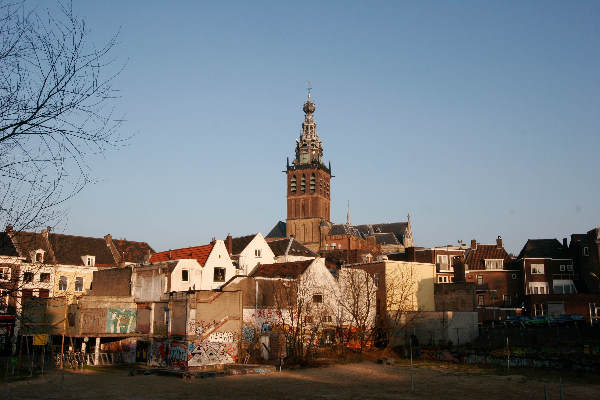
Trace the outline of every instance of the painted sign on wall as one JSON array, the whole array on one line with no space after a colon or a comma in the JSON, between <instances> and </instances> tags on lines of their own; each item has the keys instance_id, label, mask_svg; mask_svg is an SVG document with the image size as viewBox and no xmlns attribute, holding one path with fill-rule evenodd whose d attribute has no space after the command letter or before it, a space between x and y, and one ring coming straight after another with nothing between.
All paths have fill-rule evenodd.
<instances>
[{"instance_id":1,"label":"painted sign on wall","mask_svg":"<svg viewBox=\"0 0 600 400\"><path fill-rule=\"evenodd\" d=\"M137 309L116 309L108 308L106 315L106 333L131 333L135 331L136 327L137 313Z\"/></svg>"}]
</instances>

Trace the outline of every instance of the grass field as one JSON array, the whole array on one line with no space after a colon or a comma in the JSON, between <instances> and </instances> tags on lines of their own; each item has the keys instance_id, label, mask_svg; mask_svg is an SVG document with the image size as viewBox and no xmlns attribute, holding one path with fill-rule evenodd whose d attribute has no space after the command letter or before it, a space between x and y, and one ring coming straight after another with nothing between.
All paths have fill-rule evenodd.
<instances>
[{"instance_id":1,"label":"grass field","mask_svg":"<svg viewBox=\"0 0 600 400\"><path fill-rule=\"evenodd\" d=\"M559 377L563 378L564 399L600 399L600 381L597 376L579 376L572 374L534 370L513 370L508 373L494 369L433 362L417 364L413 370L414 392L410 390L410 369L405 361L391 365L383 365L363 360L363 362L318 368L291 370L264 375L246 375L199 379L187 381L174 377L147 375L129 376L127 369L117 369L102 371L85 370L81 372L65 372L64 381L60 372L32 380L3 384L0 399L100 399L104 400L173 399L404 399L483 399L488 400L503 399L518 399L523 400L544 399L545 389L550 399L559 399Z\"/></svg>"}]
</instances>

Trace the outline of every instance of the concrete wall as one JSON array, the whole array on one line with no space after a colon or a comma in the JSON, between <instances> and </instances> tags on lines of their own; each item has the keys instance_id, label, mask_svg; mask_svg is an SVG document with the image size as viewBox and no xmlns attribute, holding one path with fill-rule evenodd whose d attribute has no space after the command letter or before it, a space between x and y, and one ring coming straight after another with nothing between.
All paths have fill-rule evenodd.
<instances>
[{"instance_id":1,"label":"concrete wall","mask_svg":"<svg viewBox=\"0 0 600 400\"><path fill-rule=\"evenodd\" d=\"M395 329L391 339L392 346L408 345L408 339L411 335L415 335L420 345L446 345L449 341L456 345L469 343L475 340L478 336L478 316L477 312L458 312L448 311L446 312L418 312L412 315L407 315Z\"/></svg>"},{"instance_id":2,"label":"concrete wall","mask_svg":"<svg viewBox=\"0 0 600 400\"><path fill-rule=\"evenodd\" d=\"M124 268L114 268L96 271L93 272L93 278L92 289L90 294L94 296L129 296L131 293L131 279L132 271L130 267Z\"/></svg>"}]
</instances>

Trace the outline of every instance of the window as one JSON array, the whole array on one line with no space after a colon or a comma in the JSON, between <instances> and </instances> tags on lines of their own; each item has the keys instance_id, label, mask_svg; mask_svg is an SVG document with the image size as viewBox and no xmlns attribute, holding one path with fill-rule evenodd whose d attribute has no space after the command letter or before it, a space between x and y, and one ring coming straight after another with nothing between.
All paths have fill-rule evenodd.
<instances>
[{"instance_id":1,"label":"window","mask_svg":"<svg viewBox=\"0 0 600 400\"><path fill-rule=\"evenodd\" d=\"M512 275L512 279L517 279L517 274L513 273Z\"/></svg>"},{"instance_id":2,"label":"window","mask_svg":"<svg viewBox=\"0 0 600 400\"><path fill-rule=\"evenodd\" d=\"M48 298L49 296L49 290L47 289L39 289L39 297L42 298Z\"/></svg>"},{"instance_id":3,"label":"window","mask_svg":"<svg viewBox=\"0 0 600 400\"><path fill-rule=\"evenodd\" d=\"M573 265L567 265L567 270L569 271L573 271Z\"/></svg>"},{"instance_id":4,"label":"window","mask_svg":"<svg viewBox=\"0 0 600 400\"><path fill-rule=\"evenodd\" d=\"M322 303L323 301L323 295L321 294L314 294L312 299L313 303Z\"/></svg>"},{"instance_id":5,"label":"window","mask_svg":"<svg viewBox=\"0 0 600 400\"><path fill-rule=\"evenodd\" d=\"M35 260L36 262L43 263L44 255L43 251L37 251L35 255Z\"/></svg>"},{"instance_id":6,"label":"window","mask_svg":"<svg viewBox=\"0 0 600 400\"><path fill-rule=\"evenodd\" d=\"M291 180L290 183L290 189L292 193L296 193L296 185L297 183L296 176L294 175Z\"/></svg>"},{"instance_id":7,"label":"window","mask_svg":"<svg viewBox=\"0 0 600 400\"><path fill-rule=\"evenodd\" d=\"M95 257L93 256L87 256L86 259L86 265L89 266L94 266L95 264Z\"/></svg>"},{"instance_id":8,"label":"window","mask_svg":"<svg viewBox=\"0 0 600 400\"><path fill-rule=\"evenodd\" d=\"M584 248L583 246L583 255L585 256L589 256L589 249L586 245Z\"/></svg>"},{"instance_id":9,"label":"window","mask_svg":"<svg viewBox=\"0 0 600 400\"><path fill-rule=\"evenodd\" d=\"M0 267L0 280L10 280L11 275L11 271L10 267Z\"/></svg>"},{"instance_id":10,"label":"window","mask_svg":"<svg viewBox=\"0 0 600 400\"><path fill-rule=\"evenodd\" d=\"M477 285L483 285L483 275L477 275Z\"/></svg>"},{"instance_id":11,"label":"window","mask_svg":"<svg viewBox=\"0 0 600 400\"><path fill-rule=\"evenodd\" d=\"M301 177L301 185L300 190L303 192L307 191L306 190L306 185L305 176L304 173Z\"/></svg>"},{"instance_id":12,"label":"window","mask_svg":"<svg viewBox=\"0 0 600 400\"><path fill-rule=\"evenodd\" d=\"M448 283L448 277L446 276L439 276L438 278L438 282L441 283Z\"/></svg>"},{"instance_id":13,"label":"window","mask_svg":"<svg viewBox=\"0 0 600 400\"><path fill-rule=\"evenodd\" d=\"M75 280L75 291L78 292L82 292L84 287L84 278L82 277L76 277Z\"/></svg>"},{"instance_id":14,"label":"window","mask_svg":"<svg viewBox=\"0 0 600 400\"><path fill-rule=\"evenodd\" d=\"M189 279L189 271L187 269L183 269L182 272L182 278L181 278L183 282L187 282Z\"/></svg>"},{"instance_id":15,"label":"window","mask_svg":"<svg viewBox=\"0 0 600 400\"><path fill-rule=\"evenodd\" d=\"M483 295L478 295L478 306L485 306L485 296Z\"/></svg>"},{"instance_id":16,"label":"window","mask_svg":"<svg viewBox=\"0 0 600 400\"><path fill-rule=\"evenodd\" d=\"M532 264L531 267L531 274L544 274L544 264Z\"/></svg>"},{"instance_id":17,"label":"window","mask_svg":"<svg viewBox=\"0 0 600 400\"><path fill-rule=\"evenodd\" d=\"M565 271L566 270L566 266L564 265L560 265L560 271Z\"/></svg>"},{"instance_id":18,"label":"window","mask_svg":"<svg viewBox=\"0 0 600 400\"><path fill-rule=\"evenodd\" d=\"M67 290L68 282L68 278L65 276L60 276L59 278L59 282L58 289L62 291Z\"/></svg>"},{"instance_id":19,"label":"window","mask_svg":"<svg viewBox=\"0 0 600 400\"><path fill-rule=\"evenodd\" d=\"M40 276L39 281L45 283L51 282L50 281L50 273L41 273Z\"/></svg>"},{"instance_id":20,"label":"window","mask_svg":"<svg viewBox=\"0 0 600 400\"><path fill-rule=\"evenodd\" d=\"M529 282L529 294L548 294L548 283L546 282Z\"/></svg>"},{"instance_id":21,"label":"window","mask_svg":"<svg viewBox=\"0 0 600 400\"><path fill-rule=\"evenodd\" d=\"M214 267L214 279L213 277L214 282L224 282L225 280L225 268L220 268L216 267L215 269Z\"/></svg>"},{"instance_id":22,"label":"window","mask_svg":"<svg viewBox=\"0 0 600 400\"><path fill-rule=\"evenodd\" d=\"M261 249L255 249L255 257L259 257L260 259L261 255Z\"/></svg>"},{"instance_id":23,"label":"window","mask_svg":"<svg viewBox=\"0 0 600 400\"><path fill-rule=\"evenodd\" d=\"M553 280L553 292L556 294L574 294L576 293L576 289L574 284L572 280L568 279L561 279L557 280Z\"/></svg>"},{"instance_id":24,"label":"window","mask_svg":"<svg viewBox=\"0 0 600 400\"><path fill-rule=\"evenodd\" d=\"M502 269L503 267L503 260L501 259L486 259L485 262L485 269Z\"/></svg>"},{"instance_id":25,"label":"window","mask_svg":"<svg viewBox=\"0 0 600 400\"><path fill-rule=\"evenodd\" d=\"M448 256L446 255L437 255L437 262L439 265L441 269L447 269L448 265Z\"/></svg>"},{"instance_id":26,"label":"window","mask_svg":"<svg viewBox=\"0 0 600 400\"><path fill-rule=\"evenodd\" d=\"M505 306L510 306L512 302L511 296L506 294L504 295L503 296L503 302Z\"/></svg>"},{"instance_id":27,"label":"window","mask_svg":"<svg viewBox=\"0 0 600 400\"><path fill-rule=\"evenodd\" d=\"M310 178L310 184L309 186L310 192L315 192L316 186L316 178L314 173L313 173Z\"/></svg>"},{"instance_id":28,"label":"window","mask_svg":"<svg viewBox=\"0 0 600 400\"><path fill-rule=\"evenodd\" d=\"M33 282L34 277L34 273L32 272L24 272L23 277L24 284L25 283L29 283Z\"/></svg>"}]
</instances>

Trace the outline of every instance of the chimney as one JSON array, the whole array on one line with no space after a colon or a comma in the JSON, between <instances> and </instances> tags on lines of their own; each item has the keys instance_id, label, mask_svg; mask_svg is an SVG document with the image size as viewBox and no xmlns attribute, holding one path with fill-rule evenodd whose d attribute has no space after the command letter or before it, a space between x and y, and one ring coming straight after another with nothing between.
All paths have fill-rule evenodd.
<instances>
[{"instance_id":1,"label":"chimney","mask_svg":"<svg viewBox=\"0 0 600 400\"><path fill-rule=\"evenodd\" d=\"M454 272L454 283L464 283L465 281L465 268L464 259L461 257L457 259L456 258L453 266Z\"/></svg>"},{"instance_id":2,"label":"chimney","mask_svg":"<svg viewBox=\"0 0 600 400\"><path fill-rule=\"evenodd\" d=\"M173 250L169 249L169 254L168 257L170 261L172 258L172 251Z\"/></svg>"},{"instance_id":3,"label":"chimney","mask_svg":"<svg viewBox=\"0 0 600 400\"><path fill-rule=\"evenodd\" d=\"M210 243L213 244L217 243L216 242L216 238L214 237L213 236Z\"/></svg>"},{"instance_id":4,"label":"chimney","mask_svg":"<svg viewBox=\"0 0 600 400\"><path fill-rule=\"evenodd\" d=\"M477 248L477 243L475 239L472 239L471 242L471 248L472 250L476 250Z\"/></svg>"},{"instance_id":5,"label":"chimney","mask_svg":"<svg viewBox=\"0 0 600 400\"><path fill-rule=\"evenodd\" d=\"M232 255L232 237L230 233L228 233L226 240L226 244L227 250L230 256Z\"/></svg>"},{"instance_id":6,"label":"chimney","mask_svg":"<svg viewBox=\"0 0 600 400\"><path fill-rule=\"evenodd\" d=\"M407 247L406 250L407 261L416 261L415 248L413 247Z\"/></svg>"},{"instance_id":7,"label":"chimney","mask_svg":"<svg viewBox=\"0 0 600 400\"><path fill-rule=\"evenodd\" d=\"M13 226L12 224L8 224L5 229L5 232L8 233L12 233L13 231Z\"/></svg>"},{"instance_id":8,"label":"chimney","mask_svg":"<svg viewBox=\"0 0 600 400\"><path fill-rule=\"evenodd\" d=\"M568 243L567 238L563 238L563 246L564 248L568 248Z\"/></svg>"},{"instance_id":9,"label":"chimney","mask_svg":"<svg viewBox=\"0 0 600 400\"><path fill-rule=\"evenodd\" d=\"M496 241L497 243L497 248L501 249L503 247L502 238L499 234Z\"/></svg>"}]
</instances>

